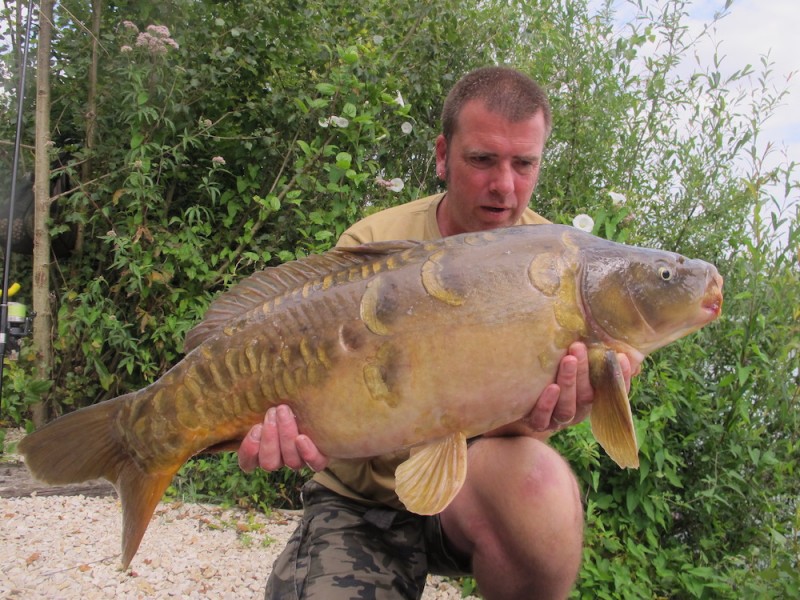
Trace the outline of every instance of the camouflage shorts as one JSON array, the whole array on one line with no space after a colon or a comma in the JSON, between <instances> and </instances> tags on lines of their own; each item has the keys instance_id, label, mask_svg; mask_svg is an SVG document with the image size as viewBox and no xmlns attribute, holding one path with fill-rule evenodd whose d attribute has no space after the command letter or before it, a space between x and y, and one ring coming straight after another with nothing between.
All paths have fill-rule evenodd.
<instances>
[{"instance_id":1,"label":"camouflage shorts","mask_svg":"<svg viewBox=\"0 0 800 600\"><path fill-rule=\"evenodd\" d=\"M375 508L352 501L328 490L312 480L303 487L304 515L302 521L274 565L266 587L265 599L292 600L296 599L321 600L365 599L374 600L419 599L422 594L428 572L451 576L468 574L470 566L452 555L443 536L438 516L425 517L384 507Z\"/></svg>"}]
</instances>

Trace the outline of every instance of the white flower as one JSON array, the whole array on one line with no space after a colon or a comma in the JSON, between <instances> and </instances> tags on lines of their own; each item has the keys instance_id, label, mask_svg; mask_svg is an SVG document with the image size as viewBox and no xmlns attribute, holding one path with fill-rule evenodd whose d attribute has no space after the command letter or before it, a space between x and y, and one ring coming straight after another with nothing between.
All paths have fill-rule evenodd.
<instances>
[{"instance_id":1,"label":"white flower","mask_svg":"<svg viewBox=\"0 0 800 600\"><path fill-rule=\"evenodd\" d=\"M612 191L608 192L614 206L620 206L625 203L627 199L626 196L620 193Z\"/></svg>"},{"instance_id":2,"label":"white flower","mask_svg":"<svg viewBox=\"0 0 800 600\"><path fill-rule=\"evenodd\" d=\"M413 130L413 126L410 122L406 121L401 124L401 129L402 133L406 135L410 134Z\"/></svg>"},{"instance_id":3,"label":"white flower","mask_svg":"<svg viewBox=\"0 0 800 600\"><path fill-rule=\"evenodd\" d=\"M340 128L346 128L349 124L349 120L346 118L338 116L330 116L330 122L334 125Z\"/></svg>"},{"instance_id":4,"label":"white flower","mask_svg":"<svg viewBox=\"0 0 800 600\"><path fill-rule=\"evenodd\" d=\"M400 192L404 187L404 183L402 179L398 178L394 178L391 180L386 180L379 176L375 180L376 184L381 186L393 192Z\"/></svg>"},{"instance_id":5,"label":"white flower","mask_svg":"<svg viewBox=\"0 0 800 600\"><path fill-rule=\"evenodd\" d=\"M390 185L386 188L393 192L401 192L404 187L404 183L402 179L398 178L394 178L390 181Z\"/></svg>"},{"instance_id":6,"label":"white flower","mask_svg":"<svg viewBox=\"0 0 800 600\"><path fill-rule=\"evenodd\" d=\"M318 122L320 127L324 128L328 127L330 123L330 119L328 118L320 118Z\"/></svg>"},{"instance_id":7,"label":"white flower","mask_svg":"<svg viewBox=\"0 0 800 600\"><path fill-rule=\"evenodd\" d=\"M590 215L584 214L579 214L574 218L572 223L574 227L589 233L593 232L594 225L594 221Z\"/></svg>"},{"instance_id":8,"label":"white flower","mask_svg":"<svg viewBox=\"0 0 800 600\"><path fill-rule=\"evenodd\" d=\"M377 45L381 45L384 39L384 37L380 35L374 35L372 39L373 39L373 42Z\"/></svg>"},{"instance_id":9,"label":"white flower","mask_svg":"<svg viewBox=\"0 0 800 600\"><path fill-rule=\"evenodd\" d=\"M214 156L211 160L212 164L215 165L225 165L226 163L225 159L221 156Z\"/></svg>"},{"instance_id":10,"label":"white flower","mask_svg":"<svg viewBox=\"0 0 800 600\"><path fill-rule=\"evenodd\" d=\"M400 107L404 107L405 105L403 98L400 91L397 91L397 94L395 99L395 103L399 105Z\"/></svg>"}]
</instances>

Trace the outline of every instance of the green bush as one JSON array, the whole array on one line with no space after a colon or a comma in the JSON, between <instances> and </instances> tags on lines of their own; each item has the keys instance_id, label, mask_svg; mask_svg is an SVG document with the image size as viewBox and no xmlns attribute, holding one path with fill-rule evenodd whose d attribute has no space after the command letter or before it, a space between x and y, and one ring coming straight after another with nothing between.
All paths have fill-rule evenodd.
<instances>
[{"instance_id":1,"label":"green bush","mask_svg":"<svg viewBox=\"0 0 800 600\"><path fill-rule=\"evenodd\" d=\"M258 508L266 512L276 508L286 508L295 509L300 507L300 490L312 472L308 468L296 472L286 468L270 473L260 470L246 475L239 467L236 453L225 452L213 455L205 455L192 458L181 469L167 492L167 497L188 501L221 502L248 508Z\"/></svg>"}]
</instances>

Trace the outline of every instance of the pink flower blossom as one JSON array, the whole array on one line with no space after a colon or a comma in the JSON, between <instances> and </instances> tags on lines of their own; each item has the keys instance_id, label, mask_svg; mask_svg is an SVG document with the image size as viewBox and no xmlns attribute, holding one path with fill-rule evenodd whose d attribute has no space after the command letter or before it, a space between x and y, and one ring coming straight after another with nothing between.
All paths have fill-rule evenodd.
<instances>
[{"instance_id":1,"label":"pink flower blossom","mask_svg":"<svg viewBox=\"0 0 800 600\"><path fill-rule=\"evenodd\" d=\"M167 53L167 46L177 49L180 46L170 36L169 30L166 26L156 25L149 25L146 32L139 33L136 42L136 46L146 48L152 54L158 55Z\"/></svg>"},{"instance_id":2,"label":"pink flower blossom","mask_svg":"<svg viewBox=\"0 0 800 600\"><path fill-rule=\"evenodd\" d=\"M146 30L150 33L159 37L166 38L170 38L170 33L168 27L161 25L151 25L153 24L147 26Z\"/></svg>"}]
</instances>

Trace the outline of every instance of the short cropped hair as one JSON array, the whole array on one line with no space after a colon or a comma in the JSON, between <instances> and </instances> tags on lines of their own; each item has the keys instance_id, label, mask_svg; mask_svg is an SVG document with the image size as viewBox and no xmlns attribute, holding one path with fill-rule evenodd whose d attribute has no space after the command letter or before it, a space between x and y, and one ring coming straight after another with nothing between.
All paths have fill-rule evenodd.
<instances>
[{"instance_id":1,"label":"short cropped hair","mask_svg":"<svg viewBox=\"0 0 800 600\"><path fill-rule=\"evenodd\" d=\"M448 143L456 131L458 118L465 104L472 100L481 99L489 111L498 113L512 122L518 122L534 116L538 111L542 111L546 128L546 138L550 134L552 126L551 110L546 93L536 82L526 75L515 69L507 67L492 66L476 69L466 74L454 85L445 100L442 113L442 132Z\"/></svg>"}]
</instances>

